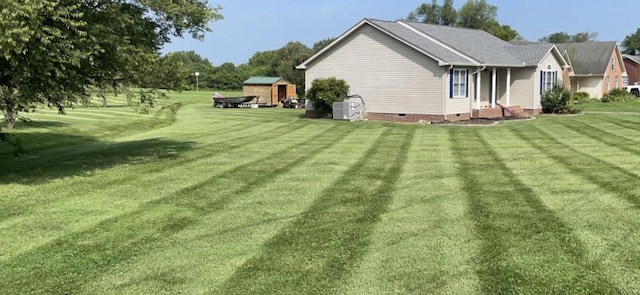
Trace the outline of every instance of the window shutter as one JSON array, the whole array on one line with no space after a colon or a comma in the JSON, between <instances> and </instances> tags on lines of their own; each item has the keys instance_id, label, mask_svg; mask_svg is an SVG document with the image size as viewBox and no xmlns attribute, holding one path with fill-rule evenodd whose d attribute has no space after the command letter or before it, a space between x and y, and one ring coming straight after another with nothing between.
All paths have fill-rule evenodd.
<instances>
[{"instance_id":1,"label":"window shutter","mask_svg":"<svg viewBox=\"0 0 640 295\"><path fill-rule=\"evenodd\" d=\"M541 71L540 74L540 94L543 94L544 76L544 71Z\"/></svg>"},{"instance_id":2,"label":"window shutter","mask_svg":"<svg viewBox=\"0 0 640 295\"><path fill-rule=\"evenodd\" d=\"M468 70L465 70L466 76L465 74L466 79L465 86L466 86L465 93L465 97L469 97L469 74Z\"/></svg>"},{"instance_id":3,"label":"window shutter","mask_svg":"<svg viewBox=\"0 0 640 295\"><path fill-rule=\"evenodd\" d=\"M449 70L450 88L450 97L448 98L453 98L453 88L454 72L453 68Z\"/></svg>"},{"instance_id":4,"label":"window shutter","mask_svg":"<svg viewBox=\"0 0 640 295\"><path fill-rule=\"evenodd\" d=\"M554 71L554 88L557 84L558 80L557 75L557 71Z\"/></svg>"}]
</instances>

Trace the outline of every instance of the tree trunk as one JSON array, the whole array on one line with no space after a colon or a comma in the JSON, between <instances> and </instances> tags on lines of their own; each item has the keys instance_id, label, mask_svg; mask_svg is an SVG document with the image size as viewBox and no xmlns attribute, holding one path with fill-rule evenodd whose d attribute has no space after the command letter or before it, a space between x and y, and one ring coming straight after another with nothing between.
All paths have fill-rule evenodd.
<instances>
[{"instance_id":1,"label":"tree trunk","mask_svg":"<svg viewBox=\"0 0 640 295\"><path fill-rule=\"evenodd\" d=\"M14 110L5 110L4 113L5 122L7 123L7 128L12 130L15 124L15 115L13 111Z\"/></svg>"}]
</instances>

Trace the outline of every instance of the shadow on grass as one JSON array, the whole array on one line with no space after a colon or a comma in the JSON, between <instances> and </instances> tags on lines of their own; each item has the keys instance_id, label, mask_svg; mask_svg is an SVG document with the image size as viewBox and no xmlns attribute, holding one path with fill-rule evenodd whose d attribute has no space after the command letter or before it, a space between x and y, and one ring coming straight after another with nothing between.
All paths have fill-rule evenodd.
<instances>
[{"instance_id":1,"label":"shadow on grass","mask_svg":"<svg viewBox=\"0 0 640 295\"><path fill-rule=\"evenodd\" d=\"M390 129L383 133L360 160L344 173L342 177L324 192L314 203L291 224L283 229L263 246L262 255L249 260L234 273L216 293L222 294L266 294L270 293L289 294L335 294L345 279L357 265L367 250L374 227L386 211L407 158L406 154L411 145L415 129L405 132Z\"/></svg>"},{"instance_id":2,"label":"shadow on grass","mask_svg":"<svg viewBox=\"0 0 640 295\"><path fill-rule=\"evenodd\" d=\"M86 230L69 234L20 254L0 264L0 289L12 294L37 293L73 293L81 290L83 285L106 273L110 268L146 254L158 248L175 246L174 234L198 222L201 217L221 209L233 199L256 189L263 184L285 174L298 165L302 165L311 158L305 154L293 157L278 157L296 148L308 151L312 154L331 147L356 129L345 125L337 125L324 130L304 141L294 143L270 154L220 174L209 177L202 181L142 205L135 211L105 220ZM165 284L161 289L171 290L179 280L174 280L172 276L167 281L166 272L147 276L140 280Z\"/></svg>"},{"instance_id":3,"label":"shadow on grass","mask_svg":"<svg viewBox=\"0 0 640 295\"><path fill-rule=\"evenodd\" d=\"M590 261L586 256L584 245L573 233L571 229L544 204L534 191L521 181L517 177L476 129L450 129L450 138L458 168L458 174L463 183L463 190L467 193L470 213L475 223L475 229L483 244L478 254L479 264L476 271L485 294L519 294L528 293L551 294L574 293L617 294L621 291L604 275L600 265L596 262Z\"/></svg>"},{"instance_id":4,"label":"shadow on grass","mask_svg":"<svg viewBox=\"0 0 640 295\"><path fill-rule=\"evenodd\" d=\"M64 145L47 149L41 147L39 151L28 154L24 157L18 158L8 155L0 158L0 164L3 168L3 172L0 178L0 184L5 183L36 184L64 177L89 175L92 171L113 167L124 164L138 164L165 159L177 158L179 154L192 148L193 142L176 141L163 139L150 139L115 143L101 142L90 137L72 136L64 134L42 133L30 133L25 135L25 142L35 142L41 140L53 140L64 143Z\"/></svg>"}]
</instances>

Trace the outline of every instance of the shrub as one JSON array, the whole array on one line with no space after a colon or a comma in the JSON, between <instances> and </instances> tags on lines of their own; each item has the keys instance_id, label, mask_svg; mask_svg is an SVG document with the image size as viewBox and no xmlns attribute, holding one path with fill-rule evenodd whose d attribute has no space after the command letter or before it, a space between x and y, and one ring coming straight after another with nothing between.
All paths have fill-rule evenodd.
<instances>
[{"instance_id":1,"label":"shrub","mask_svg":"<svg viewBox=\"0 0 640 295\"><path fill-rule=\"evenodd\" d=\"M544 113L550 113L565 114L578 112L572 108L572 95L568 89L560 85L557 85L550 90L542 94L541 102Z\"/></svg>"},{"instance_id":2,"label":"shrub","mask_svg":"<svg viewBox=\"0 0 640 295\"><path fill-rule=\"evenodd\" d=\"M331 78L321 79L315 79L312 83L311 87L306 94L306 98L312 103L314 110L324 117L332 112L332 106L333 102L342 102L348 93L349 87L345 81L334 77Z\"/></svg>"},{"instance_id":3,"label":"shrub","mask_svg":"<svg viewBox=\"0 0 640 295\"><path fill-rule=\"evenodd\" d=\"M599 100L591 98L587 92L576 92L571 95L571 101L575 104L587 104L596 102L600 102Z\"/></svg>"},{"instance_id":4,"label":"shrub","mask_svg":"<svg viewBox=\"0 0 640 295\"><path fill-rule=\"evenodd\" d=\"M615 88L604 95L601 100L603 102L621 102L632 101L637 100L635 96L624 89L619 88Z\"/></svg>"}]
</instances>

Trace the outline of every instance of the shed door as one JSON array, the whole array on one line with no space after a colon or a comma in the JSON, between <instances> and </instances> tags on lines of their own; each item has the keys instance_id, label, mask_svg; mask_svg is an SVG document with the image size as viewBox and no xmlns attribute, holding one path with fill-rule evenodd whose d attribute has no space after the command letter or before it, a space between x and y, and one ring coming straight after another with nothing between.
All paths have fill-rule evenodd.
<instances>
[{"instance_id":1,"label":"shed door","mask_svg":"<svg viewBox=\"0 0 640 295\"><path fill-rule=\"evenodd\" d=\"M271 105L276 105L278 102L278 86L279 85L275 84L271 86L273 87L272 88L271 95L272 95L271 100Z\"/></svg>"},{"instance_id":2,"label":"shed door","mask_svg":"<svg viewBox=\"0 0 640 295\"><path fill-rule=\"evenodd\" d=\"M291 85L287 85L287 97L297 97L296 90L296 85L294 84L289 84Z\"/></svg>"}]
</instances>

